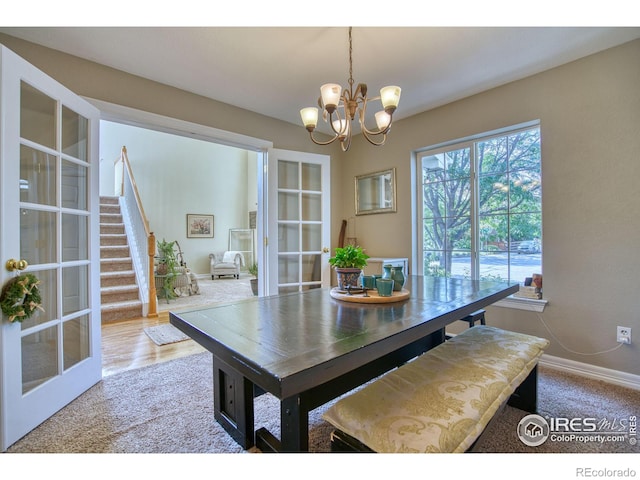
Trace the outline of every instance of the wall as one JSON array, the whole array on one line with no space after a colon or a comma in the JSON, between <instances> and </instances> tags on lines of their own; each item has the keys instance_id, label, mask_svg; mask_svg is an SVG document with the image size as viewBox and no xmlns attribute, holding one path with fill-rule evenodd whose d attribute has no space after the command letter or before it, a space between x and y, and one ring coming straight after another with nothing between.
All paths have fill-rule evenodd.
<instances>
[{"instance_id":1,"label":"wall","mask_svg":"<svg viewBox=\"0 0 640 480\"><path fill-rule=\"evenodd\" d=\"M344 163L341 189L346 200L354 197L353 176L395 166L397 170L398 213L355 217L358 242L373 256L412 256L411 155L413 151L435 144L540 118L542 145L543 208L543 255L544 297L550 302L542 315L525 311L493 307L488 310L488 323L509 329L551 338L550 355L639 375L640 317L636 280L640 271L640 204L637 199L640 168L640 40L627 44L398 122L394 125L387 144L380 150L356 140ZM617 346L615 334L617 325L632 327L634 343L609 353L595 354ZM342 218L355 216L353 202L345 201Z\"/></svg>"},{"instance_id":2,"label":"wall","mask_svg":"<svg viewBox=\"0 0 640 480\"><path fill-rule=\"evenodd\" d=\"M411 154L414 150L446 141L535 119L541 119L543 166L543 267L545 296L550 302L541 318L565 347L548 332L535 313L493 307L489 309L489 323L513 330L545 336L553 341L548 353L555 356L639 375L640 316L635 283L640 267L640 207L636 199L640 144L640 41L633 42L395 123L386 146L378 149L357 138L344 156L338 149L312 145L304 129L168 87L0 34L1 42L81 95L273 141L275 147L329 154L332 158L332 238L336 240L342 219L354 217L354 176L396 166L398 178L398 213L357 217L355 235L372 256L412 256ZM615 326L621 324L633 328L635 343L606 354L589 355L615 347Z\"/></svg>"},{"instance_id":3,"label":"wall","mask_svg":"<svg viewBox=\"0 0 640 480\"><path fill-rule=\"evenodd\" d=\"M101 120L100 136L101 182L101 195L113 195L113 175L109 175L114 159L119 157L122 146L126 146L128 156L149 225L158 240L177 241L182 249L186 263L197 274L209 274L209 253L228 250L229 228L249 228L248 211L255 208L257 168L254 153L251 168L249 170L249 152L235 148ZM214 214L214 238L186 238L186 214ZM254 188L250 198L247 189L250 184Z\"/></svg>"}]
</instances>

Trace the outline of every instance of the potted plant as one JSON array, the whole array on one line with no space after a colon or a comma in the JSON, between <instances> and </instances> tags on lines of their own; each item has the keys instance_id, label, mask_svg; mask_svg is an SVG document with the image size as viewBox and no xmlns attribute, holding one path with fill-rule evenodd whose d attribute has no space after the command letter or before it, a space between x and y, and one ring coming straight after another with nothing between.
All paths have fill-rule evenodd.
<instances>
[{"instance_id":1,"label":"potted plant","mask_svg":"<svg viewBox=\"0 0 640 480\"><path fill-rule=\"evenodd\" d=\"M359 278L363 269L367 264L368 256L361 247L348 244L344 247L337 247L335 250L335 255L329 259L330 265L335 269L338 282L338 289L345 290L349 287L357 287Z\"/></svg>"},{"instance_id":2,"label":"potted plant","mask_svg":"<svg viewBox=\"0 0 640 480\"><path fill-rule=\"evenodd\" d=\"M258 271L258 267L257 263L253 263L253 264L249 266L248 271L254 278L250 279L250 283L252 291L254 296L258 296L258 286L257 281Z\"/></svg>"},{"instance_id":3,"label":"potted plant","mask_svg":"<svg viewBox=\"0 0 640 480\"><path fill-rule=\"evenodd\" d=\"M157 244L158 249L157 256L158 263L156 269L156 274L160 276L159 281L156 282L156 288L160 290L163 297L168 300L175 298L175 294L173 288L175 276L177 275L177 269L178 263L174 249L175 241L168 242L163 239L162 241L158 241Z\"/></svg>"}]
</instances>

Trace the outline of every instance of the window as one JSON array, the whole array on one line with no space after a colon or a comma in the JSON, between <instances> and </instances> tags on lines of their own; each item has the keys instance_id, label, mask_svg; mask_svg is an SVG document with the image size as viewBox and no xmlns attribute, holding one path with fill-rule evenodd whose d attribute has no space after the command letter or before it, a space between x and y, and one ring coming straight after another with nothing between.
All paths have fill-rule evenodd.
<instances>
[{"instance_id":1,"label":"window","mask_svg":"<svg viewBox=\"0 0 640 480\"><path fill-rule=\"evenodd\" d=\"M418 222L422 245L419 265L423 275L516 281L522 283L534 273L541 273L542 232L541 168L540 130L538 124L524 128L481 136L422 152L417 155L418 169L421 174L421 196Z\"/></svg>"}]
</instances>

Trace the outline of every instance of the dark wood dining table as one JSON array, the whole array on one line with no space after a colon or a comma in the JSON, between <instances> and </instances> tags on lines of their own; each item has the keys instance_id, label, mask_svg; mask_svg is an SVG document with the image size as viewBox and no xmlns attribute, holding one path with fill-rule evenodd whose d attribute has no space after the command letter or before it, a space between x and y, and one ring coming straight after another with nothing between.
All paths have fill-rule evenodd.
<instances>
[{"instance_id":1,"label":"dark wood dining table","mask_svg":"<svg viewBox=\"0 0 640 480\"><path fill-rule=\"evenodd\" d=\"M308 451L308 412L417 356L444 341L444 330L447 325L518 291L518 283L511 283L409 275L404 287L409 295L402 301L383 303L358 303L334 298L329 288L313 289L303 292L263 297L216 305L185 312L170 312L170 322L213 354L214 417L245 450L255 445L263 451L295 452ZM254 397L267 392L280 400L280 438L264 428L254 429Z\"/></svg>"}]
</instances>

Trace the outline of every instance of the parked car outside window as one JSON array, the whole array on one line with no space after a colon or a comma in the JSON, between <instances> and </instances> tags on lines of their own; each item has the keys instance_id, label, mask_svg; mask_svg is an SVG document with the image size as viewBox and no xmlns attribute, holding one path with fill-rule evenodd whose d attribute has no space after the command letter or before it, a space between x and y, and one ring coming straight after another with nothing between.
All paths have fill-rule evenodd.
<instances>
[{"instance_id":1,"label":"parked car outside window","mask_svg":"<svg viewBox=\"0 0 640 480\"><path fill-rule=\"evenodd\" d=\"M532 241L522 241L518 247L518 254L536 253L540 253L540 243L534 240Z\"/></svg>"}]
</instances>

